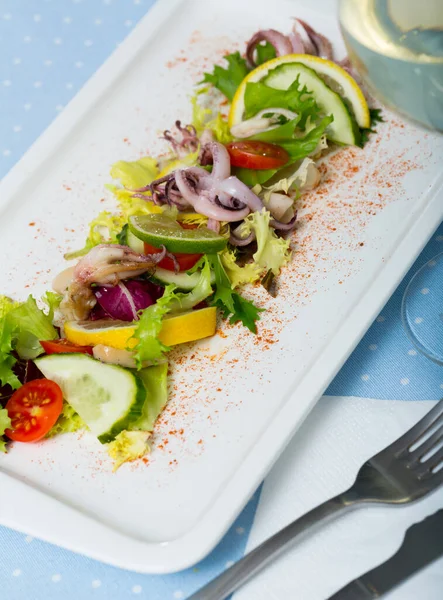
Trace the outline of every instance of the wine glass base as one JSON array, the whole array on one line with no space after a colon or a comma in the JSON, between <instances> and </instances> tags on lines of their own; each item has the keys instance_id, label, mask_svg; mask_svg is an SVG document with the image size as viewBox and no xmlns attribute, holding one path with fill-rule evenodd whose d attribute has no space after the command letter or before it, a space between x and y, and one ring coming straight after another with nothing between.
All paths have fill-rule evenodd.
<instances>
[{"instance_id":1,"label":"wine glass base","mask_svg":"<svg viewBox=\"0 0 443 600\"><path fill-rule=\"evenodd\" d=\"M406 288L402 303L402 318L404 327L408 336L416 348L424 355L439 365L443 366L443 252L430 260L419 270L415 274Z\"/></svg>"}]
</instances>

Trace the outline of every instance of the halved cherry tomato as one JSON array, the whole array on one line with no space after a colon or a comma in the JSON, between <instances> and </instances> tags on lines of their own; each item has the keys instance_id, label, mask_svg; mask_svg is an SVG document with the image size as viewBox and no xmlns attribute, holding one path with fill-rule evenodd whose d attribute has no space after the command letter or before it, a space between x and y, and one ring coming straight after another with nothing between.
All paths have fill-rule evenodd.
<instances>
[{"instance_id":1,"label":"halved cherry tomato","mask_svg":"<svg viewBox=\"0 0 443 600\"><path fill-rule=\"evenodd\" d=\"M85 353L93 356L93 350L91 346L81 346L70 342L66 339L57 339L59 340L43 341L39 341L44 350L47 355L58 353Z\"/></svg>"},{"instance_id":2,"label":"halved cherry tomato","mask_svg":"<svg viewBox=\"0 0 443 600\"><path fill-rule=\"evenodd\" d=\"M179 271L186 271L193 267L201 258L202 254L193 254L175 253L174 255L179 266ZM170 257L166 257L158 263L158 266L167 270L174 271L175 267L174 261ZM159 249L146 243L144 243L145 254L157 253ZM186 223L180 222L179 225L184 229L193 229L197 228L197 224Z\"/></svg>"},{"instance_id":3,"label":"halved cherry tomato","mask_svg":"<svg viewBox=\"0 0 443 600\"><path fill-rule=\"evenodd\" d=\"M6 436L15 441L26 442L34 442L44 437L55 424L62 410L63 404L63 394L57 383L46 379L37 379L27 383L13 393L6 405L6 409L11 420L11 428L5 431Z\"/></svg>"},{"instance_id":4,"label":"halved cherry tomato","mask_svg":"<svg viewBox=\"0 0 443 600\"><path fill-rule=\"evenodd\" d=\"M229 143L226 147L230 156L230 161L232 166L258 170L276 169L282 167L288 162L290 157L287 151L280 146L270 143L258 141L238 141Z\"/></svg>"},{"instance_id":5,"label":"halved cherry tomato","mask_svg":"<svg viewBox=\"0 0 443 600\"><path fill-rule=\"evenodd\" d=\"M179 271L186 271L193 267L200 259L202 255L200 254L191 254L175 253L174 255L176 259L179 266ZM159 267L172 271L176 270L175 269L174 261L170 257L166 256L165 258L161 260L158 264ZM150 254L155 253L159 251L159 249L146 243L145 242L144 247L145 254Z\"/></svg>"}]
</instances>

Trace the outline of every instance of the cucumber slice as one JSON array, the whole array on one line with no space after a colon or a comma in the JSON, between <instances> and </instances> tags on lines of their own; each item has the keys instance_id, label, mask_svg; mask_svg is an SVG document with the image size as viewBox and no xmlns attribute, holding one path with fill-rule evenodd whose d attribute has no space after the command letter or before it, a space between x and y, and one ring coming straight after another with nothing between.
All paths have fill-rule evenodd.
<instances>
[{"instance_id":1,"label":"cucumber slice","mask_svg":"<svg viewBox=\"0 0 443 600\"><path fill-rule=\"evenodd\" d=\"M135 236L130 230L128 225L126 224L123 229L121 233L118 237L120 243L128 246L137 253L144 254L144 242Z\"/></svg>"},{"instance_id":2,"label":"cucumber slice","mask_svg":"<svg viewBox=\"0 0 443 600\"><path fill-rule=\"evenodd\" d=\"M73 353L45 356L34 361L44 376L59 384L63 392L64 398L74 409L88 426L91 432L97 436L100 442L105 443L112 441L121 431L129 428L130 424L139 419L142 414L143 405L146 397L145 387L141 379L131 371L118 366L102 363L84 354L77 354Z\"/></svg>"},{"instance_id":3,"label":"cucumber slice","mask_svg":"<svg viewBox=\"0 0 443 600\"><path fill-rule=\"evenodd\" d=\"M131 249L140 254L144 254L145 253L144 246L144 242L133 234L129 228L128 227L126 236L127 240L126 243Z\"/></svg>"},{"instance_id":4,"label":"cucumber slice","mask_svg":"<svg viewBox=\"0 0 443 600\"><path fill-rule=\"evenodd\" d=\"M354 145L358 145L360 141L360 132L357 124L339 94L330 89L322 79L316 74L314 70L300 63L289 63L279 66L270 72L263 81L267 86L277 89L286 90L299 77L300 85L305 85L308 91L312 92L317 103L325 115L333 115L334 120L328 128L327 133L327 137L332 141L339 144Z\"/></svg>"},{"instance_id":5,"label":"cucumber slice","mask_svg":"<svg viewBox=\"0 0 443 600\"><path fill-rule=\"evenodd\" d=\"M159 267L157 267L155 272L151 279L157 280L160 283L165 285L170 284L176 285L179 289L187 291L192 290L197 284L200 278L200 273L196 271L190 275L185 272L176 273ZM215 277L213 272L211 272L210 284L215 284Z\"/></svg>"}]
</instances>

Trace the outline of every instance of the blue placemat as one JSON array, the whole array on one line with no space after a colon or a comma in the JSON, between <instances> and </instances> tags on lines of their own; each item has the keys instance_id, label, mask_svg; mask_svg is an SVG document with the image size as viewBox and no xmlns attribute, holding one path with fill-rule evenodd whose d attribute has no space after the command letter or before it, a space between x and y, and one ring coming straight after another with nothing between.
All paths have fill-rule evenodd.
<instances>
[{"instance_id":1,"label":"blue placemat","mask_svg":"<svg viewBox=\"0 0 443 600\"><path fill-rule=\"evenodd\" d=\"M6 173L109 55L153 4L153 0L0 0L0 177ZM0 528L0 597L12 600L92 599L121 600L138 596L151 600L183 599L243 554L257 504L257 493L220 544L210 556L194 568L175 575L163 576L144 576L113 568L58 548L5 528ZM405 281L399 288L329 388L328 393L334 395L351 395L410 400L439 398L443 392L443 370L419 355L411 345L401 327L400 306ZM440 227L416 263L417 268L443 249L443 227Z\"/></svg>"}]
</instances>

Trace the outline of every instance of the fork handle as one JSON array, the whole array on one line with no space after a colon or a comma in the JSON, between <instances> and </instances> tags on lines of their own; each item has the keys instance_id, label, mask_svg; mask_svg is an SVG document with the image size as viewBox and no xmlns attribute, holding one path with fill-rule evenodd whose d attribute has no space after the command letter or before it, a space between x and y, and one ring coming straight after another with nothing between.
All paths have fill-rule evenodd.
<instances>
[{"instance_id":1,"label":"fork handle","mask_svg":"<svg viewBox=\"0 0 443 600\"><path fill-rule=\"evenodd\" d=\"M330 519L352 507L357 499L351 494L345 492L316 507L298 519L294 521L279 531L241 559L204 587L188 598L188 600L223 600L285 551L306 532L313 527Z\"/></svg>"}]
</instances>

